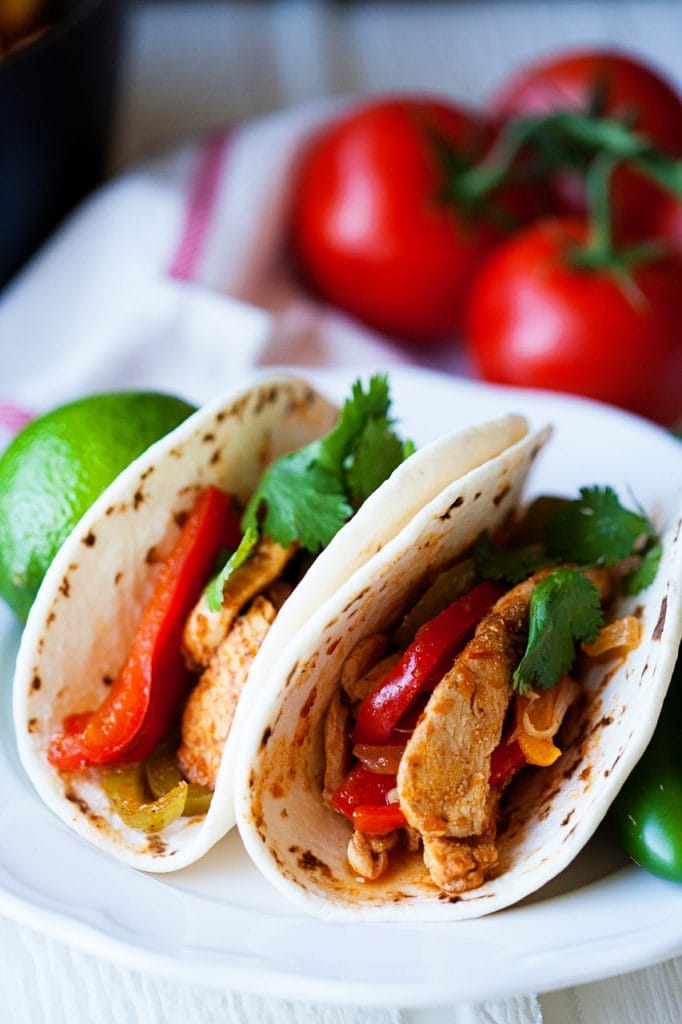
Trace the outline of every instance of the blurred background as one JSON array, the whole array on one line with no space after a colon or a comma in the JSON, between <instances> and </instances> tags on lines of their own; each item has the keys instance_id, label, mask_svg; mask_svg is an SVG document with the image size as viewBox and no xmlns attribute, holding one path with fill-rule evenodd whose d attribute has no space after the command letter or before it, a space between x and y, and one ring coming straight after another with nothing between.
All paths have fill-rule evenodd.
<instances>
[{"instance_id":1,"label":"blurred background","mask_svg":"<svg viewBox=\"0 0 682 1024\"><path fill-rule=\"evenodd\" d=\"M154 152L239 119L326 95L390 90L443 92L475 105L481 103L519 64L557 49L581 45L621 47L649 59L674 82L682 83L682 4L677 0L466 0L459 2L324 2L320 0L280 0L276 2L101 0L0 0L0 121L4 137L0 151L0 195L3 230L0 245L0 282L6 281L75 201L102 178Z\"/></svg>"},{"instance_id":2,"label":"blurred background","mask_svg":"<svg viewBox=\"0 0 682 1024\"><path fill-rule=\"evenodd\" d=\"M150 146L159 146L239 118L327 94L389 90L445 92L478 106L520 64L553 51L576 46L615 46L648 58L674 81L682 84L682 5L679 0L446 0L439 2L324 2L320 0L282 0L272 3L195 0L191 2L138 2L132 6L123 66L118 127L114 150L114 166L122 166Z\"/></svg>"}]
</instances>

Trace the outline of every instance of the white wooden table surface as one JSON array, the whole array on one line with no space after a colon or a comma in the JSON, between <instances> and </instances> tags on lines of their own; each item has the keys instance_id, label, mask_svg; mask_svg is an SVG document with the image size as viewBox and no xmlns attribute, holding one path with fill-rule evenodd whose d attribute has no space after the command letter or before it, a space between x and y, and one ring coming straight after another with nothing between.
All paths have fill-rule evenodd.
<instances>
[{"instance_id":1,"label":"white wooden table surface","mask_svg":"<svg viewBox=\"0 0 682 1024\"><path fill-rule=\"evenodd\" d=\"M508 72L523 61L561 47L584 44L627 47L649 57L682 88L682 0L494 0L330 5L303 0L271 3L198 2L142 3L133 11L123 72L113 164L119 170L145 155L231 121L322 95L392 89L445 91L471 103L481 102ZM373 1011L326 1009L213 992L111 965L0 918L0 1024L87 1024L157 1024L172 1020L186 1024L308 1021L348 1024L361 1020L379 1024L631 1024L679 1024L682 1020L682 959L608 981L513 1001L506 1006L456 1007L435 1011Z\"/></svg>"}]
</instances>

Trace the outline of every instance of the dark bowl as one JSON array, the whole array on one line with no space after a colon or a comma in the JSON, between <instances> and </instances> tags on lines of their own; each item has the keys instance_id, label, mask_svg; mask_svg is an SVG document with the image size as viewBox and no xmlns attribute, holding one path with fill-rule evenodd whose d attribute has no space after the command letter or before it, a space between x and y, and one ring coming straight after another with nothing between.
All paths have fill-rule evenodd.
<instances>
[{"instance_id":1,"label":"dark bowl","mask_svg":"<svg viewBox=\"0 0 682 1024\"><path fill-rule=\"evenodd\" d=\"M72 207L104 177L113 117L117 67L126 5L125 0L74 0L63 5L63 13L44 33L0 61L0 286L6 283Z\"/></svg>"}]
</instances>

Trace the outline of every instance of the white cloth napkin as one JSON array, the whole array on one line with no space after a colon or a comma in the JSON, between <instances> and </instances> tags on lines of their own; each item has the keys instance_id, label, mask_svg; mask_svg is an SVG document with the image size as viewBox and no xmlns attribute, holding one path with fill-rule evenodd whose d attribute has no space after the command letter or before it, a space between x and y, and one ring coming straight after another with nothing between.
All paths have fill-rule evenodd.
<instances>
[{"instance_id":1,"label":"white cloth napkin","mask_svg":"<svg viewBox=\"0 0 682 1024\"><path fill-rule=\"evenodd\" d=\"M163 388L203 402L262 365L352 366L373 369L413 363L466 372L466 360L455 347L427 356L400 347L305 296L296 283L286 260L286 224L293 169L302 141L335 107L327 102L272 116L186 147L115 180L84 205L0 299L0 448L29 415L86 392L127 387ZM428 1019L462 1024L542 1024L542 1012L535 996L437 1011L436 1015L315 1007L213 993L108 965L20 927L0 921L0 989L10 1001L13 1022L43 1019L55 1022L163 1021L175 1018L191 1024L207 1022L304 1021L317 1024L414 1024Z\"/></svg>"}]
</instances>

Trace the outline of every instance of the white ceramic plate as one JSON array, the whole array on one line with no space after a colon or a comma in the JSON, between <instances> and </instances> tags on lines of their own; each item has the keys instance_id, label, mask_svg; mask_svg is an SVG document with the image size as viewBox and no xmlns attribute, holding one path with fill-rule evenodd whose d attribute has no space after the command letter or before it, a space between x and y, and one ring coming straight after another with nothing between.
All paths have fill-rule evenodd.
<instances>
[{"instance_id":1,"label":"white ceramic plate","mask_svg":"<svg viewBox=\"0 0 682 1024\"><path fill-rule=\"evenodd\" d=\"M21 770L12 735L9 688L20 631L4 612L0 616L0 671L3 683L0 725L0 911L93 953L139 968L158 971L189 982L291 998L365 1005L428 1006L459 999L480 1000L586 982L644 966L682 952L682 887L660 881L626 862L605 826L569 870L522 904L483 919L447 925L339 925L299 916L255 871L233 832L196 865L170 876L145 876L114 863L76 837L41 804ZM531 489L567 494L582 484L611 483L623 496L630 490L654 513L658 494L682 484L682 445L657 428L608 408L554 395L497 389L415 370L391 372L395 409L405 433L421 444L451 428L512 410L525 413L534 423L553 421L557 433L537 467ZM309 374L336 399L342 399L353 376L348 370Z\"/></svg>"}]
</instances>

